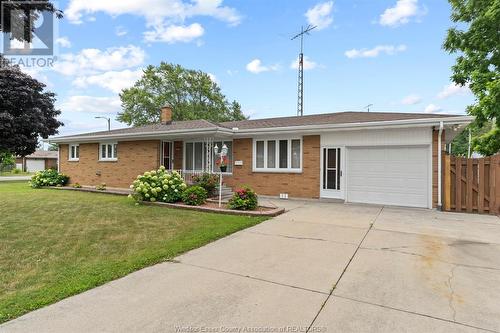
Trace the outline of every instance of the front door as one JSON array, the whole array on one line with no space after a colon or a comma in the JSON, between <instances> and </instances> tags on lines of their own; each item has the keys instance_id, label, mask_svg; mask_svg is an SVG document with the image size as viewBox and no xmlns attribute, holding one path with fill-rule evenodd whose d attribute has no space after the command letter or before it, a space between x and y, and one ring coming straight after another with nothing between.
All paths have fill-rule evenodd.
<instances>
[{"instance_id":1,"label":"front door","mask_svg":"<svg viewBox=\"0 0 500 333\"><path fill-rule=\"evenodd\" d=\"M321 197L329 198L344 199L344 184L342 171L343 159L343 148L339 147L322 147L321 150Z\"/></svg>"},{"instance_id":2,"label":"front door","mask_svg":"<svg viewBox=\"0 0 500 333\"><path fill-rule=\"evenodd\" d=\"M163 145L162 150L162 165L168 170L172 170L173 166L173 142L169 141L163 141L162 144Z\"/></svg>"}]
</instances>

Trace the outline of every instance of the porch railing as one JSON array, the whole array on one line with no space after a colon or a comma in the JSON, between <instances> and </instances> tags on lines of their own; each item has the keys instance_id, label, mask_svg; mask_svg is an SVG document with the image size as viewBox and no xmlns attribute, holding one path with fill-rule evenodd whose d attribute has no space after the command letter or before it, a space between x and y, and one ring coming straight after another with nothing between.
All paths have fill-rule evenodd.
<instances>
[{"instance_id":1,"label":"porch railing","mask_svg":"<svg viewBox=\"0 0 500 333\"><path fill-rule=\"evenodd\" d=\"M184 170L178 169L180 170L172 170L178 172L187 184L192 184L193 182L193 177L201 175L206 172L202 171L200 171Z\"/></svg>"}]
</instances>

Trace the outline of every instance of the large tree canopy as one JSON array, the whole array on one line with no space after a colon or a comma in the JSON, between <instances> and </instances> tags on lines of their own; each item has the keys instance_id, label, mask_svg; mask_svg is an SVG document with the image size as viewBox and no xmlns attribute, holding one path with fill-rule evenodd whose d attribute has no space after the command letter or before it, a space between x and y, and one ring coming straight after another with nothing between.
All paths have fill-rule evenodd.
<instances>
[{"instance_id":1,"label":"large tree canopy","mask_svg":"<svg viewBox=\"0 0 500 333\"><path fill-rule=\"evenodd\" d=\"M449 29L444 45L444 49L451 53L459 53L456 63L452 68L453 72L452 79L455 83L463 86L468 85L478 100L467 108L468 113L476 117L476 127L481 128L490 121L494 122L492 129L485 133L478 134L473 141L474 150L485 155L491 155L497 153L500 149L500 75L499 71L500 57L500 0L449 0L452 7L451 19L464 29L456 27Z\"/></svg>"},{"instance_id":2,"label":"large tree canopy","mask_svg":"<svg viewBox=\"0 0 500 333\"><path fill-rule=\"evenodd\" d=\"M162 62L158 67L149 65L144 71L142 78L136 82L134 86L128 89L124 89L120 95L123 111L118 114L118 120L129 125L137 126L160 122L160 107L169 104L173 109L173 120L183 120L204 119L216 122L245 119L240 106L235 100L230 104L217 83L212 80L208 74L198 70L192 70L186 69L181 66Z\"/></svg>"},{"instance_id":3,"label":"large tree canopy","mask_svg":"<svg viewBox=\"0 0 500 333\"><path fill-rule=\"evenodd\" d=\"M55 119L61 112L54 108L55 94L48 91L44 91L45 85L36 80L24 73L16 66L5 66L0 68L0 153L5 152L9 152L16 155L25 156L34 152L37 146L39 137L45 138L58 133L57 128L63 124ZM3 59L0 55L0 61Z\"/></svg>"}]
</instances>

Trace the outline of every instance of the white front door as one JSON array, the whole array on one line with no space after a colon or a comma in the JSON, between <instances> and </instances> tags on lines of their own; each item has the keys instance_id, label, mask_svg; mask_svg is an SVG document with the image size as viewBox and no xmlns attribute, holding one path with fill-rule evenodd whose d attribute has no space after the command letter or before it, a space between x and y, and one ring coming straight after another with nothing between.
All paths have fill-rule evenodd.
<instances>
[{"instance_id":1,"label":"white front door","mask_svg":"<svg viewBox=\"0 0 500 333\"><path fill-rule=\"evenodd\" d=\"M161 165L162 165L168 170L172 170L173 168L173 154L174 150L173 143L172 141L163 141L162 144L162 156Z\"/></svg>"},{"instance_id":2,"label":"white front door","mask_svg":"<svg viewBox=\"0 0 500 333\"><path fill-rule=\"evenodd\" d=\"M321 148L321 156L320 160L321 164L321 173L320 196L326 198L344 199L344 193L343 169L344 157L344 148L327 146Z\"/></svg>"}]
</instances>

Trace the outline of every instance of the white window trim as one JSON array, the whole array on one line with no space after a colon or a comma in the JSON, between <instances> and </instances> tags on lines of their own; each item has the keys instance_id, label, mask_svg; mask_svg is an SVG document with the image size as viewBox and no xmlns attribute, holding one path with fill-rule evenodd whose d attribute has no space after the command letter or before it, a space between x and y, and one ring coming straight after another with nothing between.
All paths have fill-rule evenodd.
<instances>
[{"instance_id":1,"label":"white window trim","mask_svg":"<svg viewBox=\"0 0 500 333\"><path fill-rule=\"evenodd\" d=\"M252 167L252 171L255 172L278 173L302 173L303 163L303 141L302 137L268 137L264 138L253 138ZM292 149L291 144L292 140L300 140L300 168L291 168ZM279 168L279 140L288 140L287 149L287 162L288 168ZM268 145L268 141L276 141L275 148L275 168L267 168L268 157L267 155ZM264 168L258 168L256 164L257 156L256 141L264 141Z\"/></svg>"},{"instance_id":2,"label":"white window trim","mask_svg":"<svg viewBox=\"0 0 500 333\"><path fill-rule=\"evenodd\" d=\"M205 172L206 160L206 156L204 147L203 145L202 168L201 170L196 169L188 170L186 168L186 149L187 143L193 143L193 145L200 142L204 144L205 142L202 140L191 139L193 140L185 140L183 143L183 158L182 167L183 171L197 173L201 173ZM231 140L220 139L218 138L213 138L213 142L220 141L225 142L223 143L229 142L233 142L232 138ZM226 172L222 172L223 175L232 175L232 171L228 171ZM234 146L233 147L233 156L228 157L230 161L230 163L233 163L232 158L234 155ZM193 166L194 164L194 158L195 154L194 149L194 145L193 148ZM215 163L215 158L212 162L212 165L216 164ZM212 171L212 173L220 173L218 172ZM234 143L231 144L233 145L235 144Z\"/></svg>"},{"instance_id":3,"label":"white window trim","mask_svg":"<svg viewBox=\"0 0 500 333\"><path fill-rule=\"evenodd\" d=\"M107 149L107 145L118 145L118 142L99 142L99 147L98 151L99 157L99 161L117 161L119 157L115 156L110 158L111 157L102 158L102 145L106 145L106 149ZM114 149L112 151L114 154ZM118 152L118 148L117 146L117 150Z\"/></svg>"},{"instance_id":4,"label":"white window trim","mask_svg":"<svg viewBox=\"0 0 500 333\"><path fill-rule=\"evenodd\" d=\"M78 157L73 158L71 157L72 147L79 147L79 144L69 144L68 147L68 161L79 161L79 154L78 152Z\"/></svg>"}]
</instances>

